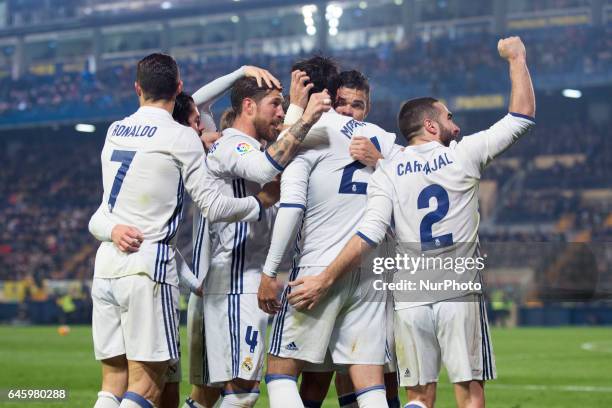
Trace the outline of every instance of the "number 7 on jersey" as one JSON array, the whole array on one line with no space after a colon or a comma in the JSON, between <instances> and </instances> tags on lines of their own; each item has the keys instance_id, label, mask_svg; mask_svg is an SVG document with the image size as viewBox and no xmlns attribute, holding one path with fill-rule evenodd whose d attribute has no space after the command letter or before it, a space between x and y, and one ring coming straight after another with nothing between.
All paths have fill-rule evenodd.
<instances>
[{"instance_id":1,"label":"number 7 on jersey","mask_svg":"<svg viewBox=\"0 0 612 408\"><path fill-rule=\"evenodd\" d=\"M122 183L136 153L135 151L114 150L111 156L111 161L121 162L121 164L116 174L111 190L108 203L109 208L109 212L112 212L118 195L121 189Z\"/></svg>"}]
</instances>

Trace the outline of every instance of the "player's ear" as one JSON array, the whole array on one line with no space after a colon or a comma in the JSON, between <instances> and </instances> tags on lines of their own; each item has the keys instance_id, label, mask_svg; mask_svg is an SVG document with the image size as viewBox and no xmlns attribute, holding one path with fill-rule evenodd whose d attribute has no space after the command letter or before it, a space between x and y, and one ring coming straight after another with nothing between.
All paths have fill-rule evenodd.
<instances>
[{"instance_id":1,"label":"player's ear","mask_svg":"<svg viewBox=\"0 0 612 408\"><path fill-rule=\"evenodd\" d=\"M134 82L134 86L137 96L140 97L142 96L142 90L138 82Z\"/></svg>"},{"instance_id":2,"label":"player's ear","mask_svg":"<svg viewBox=\"0 0 612 408\"><path fill-rule=\"evenodd\" d=\"M244 98L242 102L242 111L246 113L247 115L251 116L256 113L256 104L254 100L250 98Z\"/></svg>"},{"instance_id":3,"label":"player's ear","mask_svg":"<svg viewBox=\"0 0 612 408\"><path fill-rule=\"evenodd\" d=\"M433 135L437 135L439 130L438 123L430 119L425 119L423 123L424 128L426 132Z\"/></svg>"},{"instance_id":4,"label":"player's ear","mask_svg":"<svg viewBox=\"0 0 612 408\"><path fill-rule=\"evenodd\" d=\"M177 90L175 96L175 97L180 94L183 90L183 81L181 80L180 79L177 87Z\"/></svg>"}]
</instances>

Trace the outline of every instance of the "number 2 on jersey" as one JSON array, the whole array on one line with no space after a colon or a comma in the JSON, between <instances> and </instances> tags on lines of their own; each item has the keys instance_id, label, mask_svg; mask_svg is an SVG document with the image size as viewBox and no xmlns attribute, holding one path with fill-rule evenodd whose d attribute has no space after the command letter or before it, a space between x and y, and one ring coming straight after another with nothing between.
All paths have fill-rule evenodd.
<instances>
[{"instance_id":1,"label":"number 2 on jersey","mask_svg":"<svg viewBox=\"0 0 612 408\"><path fill-rule=\"evenodd\" d=\"M117 197L119 193L126 174L136 153L135 151L114 150L111 156L111 161L115 161L121 163L114 180L111 190L108 203L110 213L113 210Z\"/></svg>"},{"instance_id":2,"label":"number 2 on jersey","mask_svg":"<svg viewBox=\"0 0 612 408\"><path fill-rule=\"evenodd\" d=\"M425 215L420 224L421 250L426 251L449 246L453 244L453 240L452 233L446 234L440 236L434 237L432 232L433 224L443 219L449 211L449 197L447 191L439 185L432 184L422 190L418 197L417 202L418 209L429 208L430 198L435 197L438 206L432 211Z\"/></svg>"},{"instance_id":3,"label":"number 2 on jersey","mask_svg":"<svg viewBox=\"0 0 612 408\"><path fill-rule=\"evenodd\" d=\"M341 194L366 194L367 190L367 182L353 182L352 179L355 172L357 170L365 168L366 166L358 161L354 161L346 166L344 168L341 179L339 190L338 192ZM380 152L381 148L377 138L374 137L370 139L378 151Z\"/></svg>"}]
</instances>

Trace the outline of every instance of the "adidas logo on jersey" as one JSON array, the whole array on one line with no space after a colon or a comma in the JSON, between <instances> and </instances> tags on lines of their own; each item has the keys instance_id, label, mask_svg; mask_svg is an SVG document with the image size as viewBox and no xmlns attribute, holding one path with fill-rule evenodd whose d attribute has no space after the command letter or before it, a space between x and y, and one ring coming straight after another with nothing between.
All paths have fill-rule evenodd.
<instances>
[{"instance_id":1,"label":"adidas logo on jersey","mask_svg":"<svg viewBox=\"0 0 612 408\"><path fill-rule=\"evenodd\" d=\"M297 351L298 349L297 344L296 346L295 342L291 342L285 346L286 350L293 351Z\"/></svg>"},{"instance_id":2,"label":"adidas logo on jersey","mask_svg":"<svg viewBox=\"0 0 612 408\"><path fill-rule=\"evenodd\" d=\"M406 378L410 377L411 374L409 369L406 369L404 373L404 377Z\"/></svg>"}]
</instances>

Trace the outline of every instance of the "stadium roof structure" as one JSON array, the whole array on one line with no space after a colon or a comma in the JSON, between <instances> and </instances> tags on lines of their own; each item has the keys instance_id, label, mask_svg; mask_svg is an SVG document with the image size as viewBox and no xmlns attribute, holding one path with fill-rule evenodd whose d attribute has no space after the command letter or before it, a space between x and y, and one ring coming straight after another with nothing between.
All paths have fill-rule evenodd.
<instances>
[{"instance_id":1,"label":"stadium roof structure","mask_svg":"<svg viewBox=\"0 0 612 408\"><path fill-rule=\"evenodd\" d=\"M305 4L305 0L252 0L246 1L224 0L212 0L198 1L186 0L162 1L158 0L124 1L113 1L109 2L96 0L93 5L84 7L82 13L76 17L44 23L19 26L10 26L0 30L0 38L64 30L103 27L120 24L139 23L155 20L155 21L199 15L204 15L228 13L238 13L282 6L300 6ZM318 0L307 1L308 4L326 4L328 1ZM163 6L170 3L170 7Z\"/></svg>"}]
</instances>

